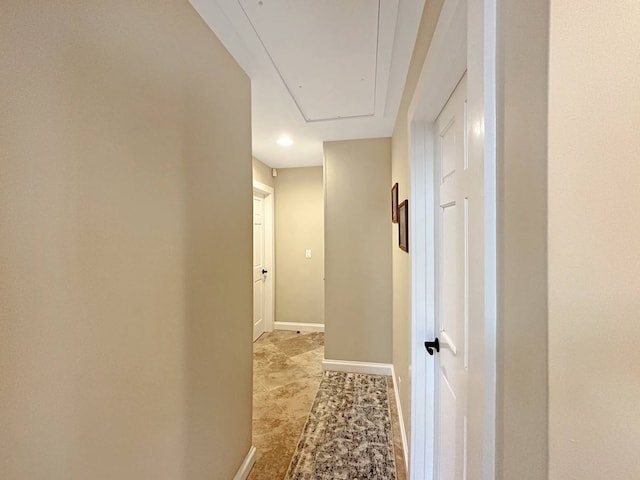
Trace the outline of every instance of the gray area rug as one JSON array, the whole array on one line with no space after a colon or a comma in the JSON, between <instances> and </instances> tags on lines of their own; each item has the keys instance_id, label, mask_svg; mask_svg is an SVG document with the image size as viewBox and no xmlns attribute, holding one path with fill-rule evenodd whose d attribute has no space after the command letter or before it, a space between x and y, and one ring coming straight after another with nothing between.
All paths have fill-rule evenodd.
<instances>
[{"instance_id":1,"label":"gray area rug","mask_svg":"<svg viewBox=\"0 0 640 480\"><path fill-rule=\"evenodd\" d=\"M325 372L308 419L284 480L396 480L396 473L389 401L387 389L387 377L381 376L335 372Z\"/></svg>"}]
</instances>

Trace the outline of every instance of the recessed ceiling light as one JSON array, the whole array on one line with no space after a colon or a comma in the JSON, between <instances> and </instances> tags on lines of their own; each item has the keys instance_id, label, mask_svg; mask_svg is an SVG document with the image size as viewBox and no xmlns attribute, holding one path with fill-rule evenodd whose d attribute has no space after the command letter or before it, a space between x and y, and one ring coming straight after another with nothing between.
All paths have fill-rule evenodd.
<instances>
[{"instance_id":1,"label":"recessed ceiling light","mask_svg":"<svg viewBox=\"0 0 640 480\"><path fill-rule=\"evenodd\" d=\"M280 146L287 147L292 145L293 144L293 140L290 138L286 136L285 136L278 138L277 142Z\"/></svg>"}]
</instances>

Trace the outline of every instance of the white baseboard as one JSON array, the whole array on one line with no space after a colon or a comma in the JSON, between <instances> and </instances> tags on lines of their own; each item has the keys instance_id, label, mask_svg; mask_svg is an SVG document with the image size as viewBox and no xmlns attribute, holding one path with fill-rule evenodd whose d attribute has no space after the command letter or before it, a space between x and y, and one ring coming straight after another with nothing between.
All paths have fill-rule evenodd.
<instances>
[{"instance_id":1,"label":"white baseboard","mask_svg":"<svg viewBox=\"0 0 640 480\"><path fill-rule=\"evenodd\" d=\"M305 331L308 332L324 332L324 324L309 323L289 322L274 322L274 329L277 330Z\"/></svg>"},{"instance_id":2,"label":"white baseboard","mask_svg":"<svg viewBox=\"0 0 640 480\"><path fill-rule=\"evenodd\" d=\"M256 448L252 445L249 451L242 463L238 471L232 480L246 480L255 462Z\"/></svg>"},{"instance_id":3,"label":"white baseboard","mask_svg":"<svg viewBox=\"0 0 640 480\"><path fill-rule=\"evenodd\" d=\"M368 362L360 362L324 359L322 363L323 370L366 374L392 376L392 364L387 364Z\"/></svg>"},{"instance_id":4,"label":"white baseboard","mask_svg":"<svg viewBox=\"0 0 640 480\"><path fill-rule=\"evenodd\" d=\"M401 433L404 456L405 466L406 472L410 471L409 470L409 455L407 435L404 422L401 402L400 401L400 395L398 386L397 377L394 368L392 364L392 375L394 387L395 398Z\"/></svg>"}]
</instances>

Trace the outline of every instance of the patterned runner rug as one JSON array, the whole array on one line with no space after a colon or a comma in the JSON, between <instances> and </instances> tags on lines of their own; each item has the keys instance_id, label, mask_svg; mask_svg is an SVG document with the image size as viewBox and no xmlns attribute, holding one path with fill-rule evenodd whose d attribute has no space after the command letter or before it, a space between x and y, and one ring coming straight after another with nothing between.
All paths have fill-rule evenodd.
<instances>
[{"instance_id":1,"label":"patterned runner rug","mask_svg":"<svg viewBox=\"0 0 640 480\"><path fill-rule=\"evenodd\" d=\"M284 480L396 480L396 475L389 400L387 390L387 377L381 376L326 371L324 375L308 419Z\"/></svg>"}]
</instances>

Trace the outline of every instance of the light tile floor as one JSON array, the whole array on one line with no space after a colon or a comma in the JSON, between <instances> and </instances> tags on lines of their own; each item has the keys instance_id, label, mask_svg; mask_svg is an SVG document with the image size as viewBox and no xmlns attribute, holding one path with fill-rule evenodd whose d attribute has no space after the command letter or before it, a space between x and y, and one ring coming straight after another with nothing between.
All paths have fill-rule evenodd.
<instances>
[{"instance_id":1,"label":"light tile floor","mask_svg":"<svg viewBox=\"0 0 640 480\"><path fill-rule=\"evenodd\" d=\"M322 377L322 360L324 356L324 334L315 332L274 331L263 335L254 344L253 444L257 450L256 462L247 480L282 480L285 475L316 394ZM398 480L406 480L400 431L392 382L390 377L388 383L392 409L393 430Z\"/></svg>"}]
</instances>

